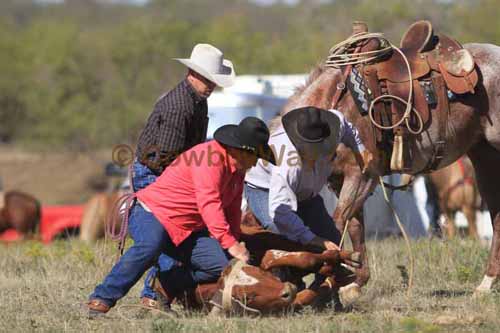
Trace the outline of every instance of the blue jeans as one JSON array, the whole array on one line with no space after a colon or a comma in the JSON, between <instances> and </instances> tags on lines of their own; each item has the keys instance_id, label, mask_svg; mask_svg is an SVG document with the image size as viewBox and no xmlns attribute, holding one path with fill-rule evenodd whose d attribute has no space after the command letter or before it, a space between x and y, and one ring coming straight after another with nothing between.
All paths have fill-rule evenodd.
<instances>
[{"instance_id":1,"label":"blue jeans","mask_svg":"<svg viewBox=\"0 0 500 333\"><path fill-rule=\"evenodd\" d=\"M264 228L274 233L279 234L277 229L269 214L269 192L261 189L254 188L245 183L244 188L244 195L247 201L249 207L252 212L259 221Z\"/></svg>"},{"instance_id":2,"label":"blue jeans","mask_svg":"<svg viewBox=\"0 0 500 333\"><path fill-rule=\"evenodd\" d=\"M167 249L167 254L183 264L177 265L168 271L160 270L159 277L163 288L171 295L177 295L183 291L191 288L195 288L199 283L213 282L217 281L229 261L230 256L215 239L210 237L207 230L193 233L177 247L172 251Z\"/></svg>"},{"instance_id":3,"label":"blue jeans","mask_svg":"<svg viewBox=\"0 0 500 333\"><path fill-rule=\"evenodd\" d=\"M337 244L340 242L341 234L337 229L332 218L328 213L321 196L318 195L310 199L298 203L297 213L301 218L306 226L310 228L312 232L318 236L325 238ZM245 184L245 196L249 206L255 216L260 222L264 228L279 234L278 228L272 220L269 214L269 192L265 190L253 188Z\"/></svg>"},{"instance_id":4,"label":"blue jeans","mask_svg":"<svg viewBox=\"0 0 500 333\"><path fill-rule=\"evenodd\" d=\"M143 288L139 297L146 297L157 300L157 296L152 287L153 279L157 276L158 272L167 271L177 264L172 258L164 254L160 254L158 261L148 272L145 279ZM133 166L132 184L134 192L136 192L146 187L155 181L157 177L150 168L135 160Z\"/></svg>"},{"instance_id":5,"label":"blue jeans","mask_svg":"<svg viewBox=\"0 0 500 333\"><path fill-rule=\"evenodd\" d=\"M322 197L318 195L310 199L298 202L297 213L304 223L316 235L329 240L339 245L341 234L336 227L332 217L328 213ZM269 204L269 195L268 191L261 189L255 189L245 185L245 195L250 208L256 217L266 229L273 231L279 229L271 219L267 208ZM322 283L325 277L317 274L313 283L317 285Z\"/></svg>"},{"instance_id":6,"label":"blue jeans","mask_svg":"<svg viewBox=\"0 0 500 333\"><path fill-rule=\"evenodd\" d=\"M150 267L157 262L161 253L171 251L171 242L167 232L154 215L144 210L142 206L136 204L132 209L129 220L128 231L135 243L123 254L102 283L95 288L94 292L90 295L89 299L100 299L108 305L112 306L130 290L146 271Z\"/></svg>"}]
</instances>

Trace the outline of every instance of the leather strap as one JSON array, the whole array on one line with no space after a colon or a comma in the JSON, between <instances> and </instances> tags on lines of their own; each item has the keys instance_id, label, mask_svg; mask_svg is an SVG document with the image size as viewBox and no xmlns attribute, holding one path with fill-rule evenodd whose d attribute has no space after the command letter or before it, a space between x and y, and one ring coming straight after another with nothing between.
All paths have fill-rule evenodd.
<instances>
[{"instance_id":1,"label":"leather strap","mask_svg":"<svg viewBox=\"0 0 500 333\"><path fill-rule=\"evenodd\" d=\"M438 123L438 139L433 145L433 153L427 165L421 170L415 174L429 173L436 170L444 155L445 149L449 108L447 92L444 80L441 75L437 75L431 78L436 94L437 101L436 108L431 112L435 115L435 119Z\"/></svg>"},{"instance_id":2,"label":"leather strap","mask_svg":"<svg viewBox=\"0 0 500 333\"><path fill-rule=\"evenodd\" d=\"M335 109L339 101L342 94L346 89L346 82L352 68L352 65L347 65L344 69L342 74L343 80L337 84L337 89L332 99L332 101L330 109ZM355 54L359 52L361 48L360 46L357 46L354 51L353 54Z\"/></svg>"},{"instance_id":3,"label":"leather strap","mask_svg":"<svg viewBox=\"0 0 500 333\"><path fill-rule=\"evenodd\" d=\"M336 91L332 99L332 101L330 109L335 109L341 97L343 92L345 91L346 87L345 83L350 72L352 68L352 65L349 65L344 68L342 75L343 78L342 81L337 84Z\"/></svg>"},{"instance_id":4,"label":"leather strap","mask_svg":"<svg viewBox=\"0 0 500 333\"><path fill-rule=\"evenodd\" d=\"M436 170L444 155L446 145L447 127L449 108L449 106L446 88L444 80L441 75L437 75L432 78L433 84L437 93L437 104L438 108L435 113L438 124L438 139L434 146L434 153L429 166L429 171L433 171Z\"/></svg>"}]
</instances>

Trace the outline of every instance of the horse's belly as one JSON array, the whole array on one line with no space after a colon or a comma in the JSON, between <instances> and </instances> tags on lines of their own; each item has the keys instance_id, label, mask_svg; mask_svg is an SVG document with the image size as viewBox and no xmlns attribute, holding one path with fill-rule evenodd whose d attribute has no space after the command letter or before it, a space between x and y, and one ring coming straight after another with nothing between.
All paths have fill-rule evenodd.
<instances>
[{"instance_id":1,"label":"horse's belly","mask_svg":"<svg viewBox=\"0 0 500 333\"><path fill-rule=\"evenodd\" d=\"M452 103L450 106L450 112L446 126L445 134L441 133L440 126L436 121L432 121L428 129L422 133L419 137L414 137L411 143L411 169L410 173L419 173L424 169L431 165L433 159L440 158L437 169L444 168L457 160L462 156L480 139L481 128L480 117L477 111L470 107L460 103ZM437 142L444 140L444 145L443 149L440 153L436 153L438 146ZM437 118L434 115L433 119Z\"/></svg>"}]
</instances>

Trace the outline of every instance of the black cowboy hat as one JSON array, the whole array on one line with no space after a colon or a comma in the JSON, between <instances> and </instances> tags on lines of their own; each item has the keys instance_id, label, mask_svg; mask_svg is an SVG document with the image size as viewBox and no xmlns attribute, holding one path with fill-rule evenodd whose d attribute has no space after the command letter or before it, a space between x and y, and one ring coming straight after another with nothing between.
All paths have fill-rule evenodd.
<instances>
[{"instance_id":1,"label":"black cowboy hat","mask_svg":"<svg viewBox=\"0 0 500 333\"><path fill-rule=\"evenodd\" d=\"M331 112L326 110L311 106L307 106L292 110L285 114L282 118L282 123L285 130L291 141L297 150L300 156L311 156L315 157L324 156L334 152L338 144L338 136L340 128L340 118Z\"/></svg>"},{"instance_id":2,"label":"black cowboy hat","mask_svg":"<svg viewBox=\"0 0 500 333\"><path fill-rule=\"evenodd\" d=\"M273 152L268 144L269 136L269 129L263 121L255 117L246 117L237 125L225 125L217 129L214 134L214 139L219 142L227 146L249 151L255 153L260 158L268 161L273 164L276 164Z\"/></svg>"}]
</instances>

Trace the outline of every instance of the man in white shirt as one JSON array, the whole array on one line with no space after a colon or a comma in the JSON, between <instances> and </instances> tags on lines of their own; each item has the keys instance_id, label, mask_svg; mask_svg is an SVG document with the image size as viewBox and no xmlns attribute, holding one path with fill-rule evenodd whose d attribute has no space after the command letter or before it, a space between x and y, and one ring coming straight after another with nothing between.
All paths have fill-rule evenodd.
<instances>
[{"instance_id":1,"label":"man in white shirt","mask_svg":"<svg viewBox=\"0 0 500 333\"><path fill-rule=\"evenodd\" d=\"M338 249L337 245L340 240L340 232L336 229L334 221L327 211L319 193L326 184L332 172L332 163L338 143L343 143L353 150L362 168L366 169L373 158L372 154L366 150L359 137L358 131L344 117L339 111L321 109L311 106L292 110L283 116L282 125L272 133L269 142L276 155L276 167L262 160L246 174L245 195L249 206L256 217L266 229L303 244L311 244L327 249Z\"/></svg>"}]
</instances>

